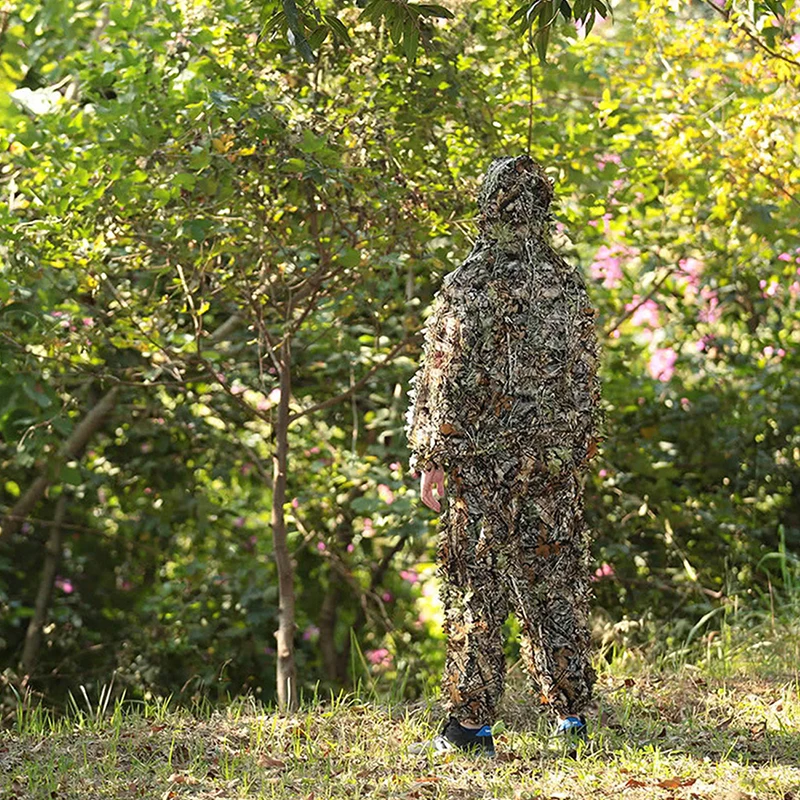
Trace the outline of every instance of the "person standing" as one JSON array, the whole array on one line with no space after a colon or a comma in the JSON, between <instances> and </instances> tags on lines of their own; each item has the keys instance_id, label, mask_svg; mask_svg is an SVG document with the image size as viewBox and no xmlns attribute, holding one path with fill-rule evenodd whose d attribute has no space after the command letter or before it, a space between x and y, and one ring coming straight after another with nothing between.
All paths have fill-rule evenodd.
<instances>
[{"instance_id":1,"label":"person standing","mask_svg":"<svg viewBox=\"0 0 800 800\"><path fill-rule=\"evenodd\" d=\"M586 738L585 712L596 676L591 664L587 621L590 599L590 535L584 521L581 477L596 450L600 409L595 315L580 272L555 254L548 241L553 186L541 166L528 156L495 158L485 174L479 194L479 236L467 260L445 277L426 325L422 362L412 381L406 429L411 454L410 467L421 472L421 501L437 512L443 510L437 547L447 649L441 696L449 716L440 734L411 751L461 749L495 753L491 729L504 686L506 669L501 625L512 610L520 621L522 658L543 700L558 717L557 733Z\"/></svg>"}]
</instances>

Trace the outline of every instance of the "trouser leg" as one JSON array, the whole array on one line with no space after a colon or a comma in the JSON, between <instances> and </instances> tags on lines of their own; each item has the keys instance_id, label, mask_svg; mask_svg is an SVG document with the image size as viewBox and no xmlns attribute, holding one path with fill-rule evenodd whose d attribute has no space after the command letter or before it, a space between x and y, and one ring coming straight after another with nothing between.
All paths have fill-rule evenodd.
<instances>
[{"instance_id":1,"label":"trouser leg","mask_svg":"<svg viewBox=\"0 0 800 800\"><path fill-rule=\"evenodd\" d=\"M591 595L589 566L590 540L583 518L581 487L575 475L556 479L546 476L535 486L530 487L520 507L519 558L509 560L513 567L508 573L511 605L520 621L522 634L522 657L544 703L548 704L561 716L581 713L590 701L596 677L590 661L590 640L587 622Z\"/></svg>"},{"instance_id":2,"label":"trouser leg","mask_svg":"<svg viewBox=\"0 0 800 800\"><path fill-rule=\"evenodd\" d=\"M444 628L447 638L447 652L442 684L442 698L445 709L460 721L468 720L481 724L494 722L496 709L503 692L506 666L503 645L502 627L508 613L507 599L497 566L497 548L492 545L492 523L479 509L475 499L464 486L451 481L448 501L438 542L442 601L444 606Z\"/></svg>"}]
</instances>

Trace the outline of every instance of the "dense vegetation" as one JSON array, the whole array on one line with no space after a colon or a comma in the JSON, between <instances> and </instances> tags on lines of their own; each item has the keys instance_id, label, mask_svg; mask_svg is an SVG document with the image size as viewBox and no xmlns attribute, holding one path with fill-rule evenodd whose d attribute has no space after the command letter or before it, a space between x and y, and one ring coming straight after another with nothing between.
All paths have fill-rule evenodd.
<instances>
[{"instance_id":1,"label":"dense vegetation","mask_svg":"<svg viewBox=\"0 0 800 800\"><path fill-rule=\"evenodd\" d=\"M796 585L800 530L800 355L800 137L800 17L793 7L764 7L755 21L708 4L622 3L587 36L562 20L542 63L532 42L507 25L516 8L491 1L447 5L453 16L426 15L414 49L381 13L329 7L339 21L309 39L312 61L289 44L275 10L244 2L46 2L3 11L0 126L6 146L0 156L0 466L0 659L7 699L24 684L56 700L78 684L124 686L130 695L222 696L247 690L274 696L279 558L294 569L297 668L300 687L387 679L409 697L435 684L443 655L435 601L434 518L420 506L403 436L407 383L420 352L419 328L441 277L469 252L477 180L492 156L530 151L551 173L559 197L552 231L559 251L583 266L601 316L607 427L586 502L596 538L597 642L647 641L657 623L662 647L676 650L727 614L765 598L776 608ZM24 646L37 607L44 616L40 640Z\"/></svg>"}]
</instances>

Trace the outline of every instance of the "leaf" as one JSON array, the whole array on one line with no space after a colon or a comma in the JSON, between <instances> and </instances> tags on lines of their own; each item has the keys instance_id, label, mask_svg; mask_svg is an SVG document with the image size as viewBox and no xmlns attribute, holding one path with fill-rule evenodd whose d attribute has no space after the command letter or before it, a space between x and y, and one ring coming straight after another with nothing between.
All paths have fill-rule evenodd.
<instances>
[{"instance_id":1,"label":"leaf","mask_svg":"<svg viewBox=\"0 0 800 800\"><path fill-rule=\"evenodd\" d=\"M303 58L309 63L314 63L315 59L314 53L306 40L302 24L300 20L295 0L283 0L283 6L289 30L292 35L289 42L294 45Z\"/></svg>"},{"instance_id":2,"label":"leaf","mask_svg":"<svg viewBox=\"0 0 800 800\"><path fill-rule=\"evenodd\" d=\"M297 145L298 149L305 153L314 153L320 151L325 145L325 139L317 136L308 129L304 129L303 134L303 141Z\"/></svg>"},{"instance_id":3,"label":"leaf","mask_svg":"<svg viewBox=\"0 0 800 800\"><path fill-rule=\"evenodd\" d=\"M404 36L403 49L408 61L413 63L415 59L419 40L419 33L415 26L411 31L407 31Z\"/></svg>"},{"instance_id":4,"label":"leaf","mask_svg":"<svg viewBox=\"0 0 800 800\"><path fill-rule=\"evenodd\" d=\"M325 21L334 33L336 37L346 44L347 46L352 47L352 41L344 24L334 14L325 14L324 17Z\"/></svg>"},{"instance_id":5,"label":"leaf","mask_svg":"<svg viewBox=\"0 0 800 800\"><path fill-rule=\"evenodd\" d=\"M79 486L82 482L82 477L80 469L78 467L67 464L62 467L60 471L59 478L61 482L71 486Z\"/></svg>"},{"instance_id":6,"label":"leaf","mask_svg":"<svg viewBox=\"0 0 800 800\"><path fill-rule=\"evenodd\" d=\"M697 780L693 778L684 780L679 778L673 778L657 782L657 784L660 788L669 789L674 789L693 785Z\"/></svg>"},{"instance_id":7,"label":"leaf","mask_svg":"<svg viewBox=\"0 0 800 800\"><path fill-rule=\"evenodd\" d=\"M624 788L641 788L646 786L646 783L633 778L629 778L627 782L625 783Z\"/></svg>"},{"instance_id":8,"label":"leaf","mask_svg":"<svg viewBox=\"0 0 800 800\"><path fill-rule=\"evenodd\" d=\"M330 33L330 28L324 25L320 25L309 35L308 40L309 46L313 49L318 49L323 43Z\"/></svg>"},{"instance_id":9,"label":"leaf","mask_svg":"<svg viewBox=\"0 0 800 800\"><path fill-rule=\"evenodd\" d=\"M449 19L453 19L454 17L453 13L441 5L429 4L417 4L414 7L420 10L424 16L431 16Z\"/></svg>"},{"instance_id":10,"label":"leaf","mask_svg":"<svg viewBox=\"0 0 800 800\"><path fill-rule=\"evenodd\" d=\"M517 9L517 10L508 21L508 25L512 26L526 15L528 9L528 5L524 5Z\"/></svg>"},{"instance_id":11,"label":"leaf","mask_svg":"<svg viewBox=\"0 0 800 800\"><path fill-rule=\"evenodd\" d=\"M538 29L535 34L534 37L537 53L541 63L546 63L546 54L549 40L550 28L547 27Z\"/></svg>"},{"instance_id":12,"label":"leaf","mask_svg":"<svg viewBox=\"0 0 800 800\"><path fill-rule=\"evenodd\" d=\"M19 486L16 482L12 480L5 481L5 491L14 497L19 497L21 492Z\"/></svg>"}]
</instances>

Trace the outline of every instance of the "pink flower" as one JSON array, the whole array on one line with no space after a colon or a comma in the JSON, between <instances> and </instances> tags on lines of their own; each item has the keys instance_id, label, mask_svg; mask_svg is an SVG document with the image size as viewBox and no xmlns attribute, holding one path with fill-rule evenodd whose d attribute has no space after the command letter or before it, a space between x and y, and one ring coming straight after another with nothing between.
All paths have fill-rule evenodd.
<instances>
[{"instance_id":1,"label":"pink flower","mask_svg":"<svg viewBox=\"0 0 800 800\"><path fill-rule=\"evenodd\" d=\"M82 322L85 327L93 327L94 323L93 319L88 317L84 317L83 319L82 317Z\"/></svg>"},{"instance_id":2,"label":"pink flower","mask_svg":"<svg viewBox=\"0 0 800 800\"><path fill-rule=\"evenodd\" d=\"M299 499L296 497L291 500L291 507L295 509L299 508Z\"/></svg>"},{"instance_id":3,"label":"pink flower","mask_svg":"<svg viewBox=\"0 0 800 800\"><path fill-rule=\"evenodd\" d=\"M301 638L305 641L310 641L318 637L319 633L319 628L312 624L307 627L304 631Z\"/></svg>"},{"instance_id":4,"label":"pink flower","mask_svg":"<svg viewBox=\"0 0 800 800\"><path fill-rule=\"evenodd\" d=\"M652 354L648 364L648 370L652 378L664 382L668 382L672 377L674 373L674 368L677 358L677 353L671 348L659 348Z\"/></svg>"},{"instance_id":5,"label":"pink flower","mask_svg":"<svg viewBox=\"0 0 800 800\"><path fill-rule=\"evenodd\" d=\"M400 577L404 580L408 582L413 585L419 582L419 577L415 570L400 570Z\"/></svg>"},{"instance_id":6,"label":"pink flower","mask_svg":"<svg viewBox=\"0 0 800 800\"><path fill-rule=\"evenodd\" d=\"M604 154L595 154L594 158L598 166L602 169L609 163L612 163L619 166L622 162L621 156L615 153L606 153Z\"/></svg>"},{"instance_id":7,"label":"pink flower","mask_svg":"<svg viewBox=\"0 0 800 800\"><path fill-rule=\"evenodd\" d=\"M687 410L690 408L691 404L688 398L684 397L683 396L680 400L681 407L685 410Z\"/></svg>"},{"instance_id":8,"label":"pink flower","mask_svg":"<svg viewBox=\"0 0 800 800\"><path fill-rule=\"evenodd\" d=\"M624 276L621 266L623 259L630 258L636 255L638 251L632 248L614 244L610 247L601 244L596 253L594 260L590 266L592 277L597 280L602 280L605 288L615 288L620 282Z\"/></svg>"},{"instance_id":9,"label":"pink flower","mask_svg":"<svg viewBox=\"0 0 800 800\"><path fill-rule=\"evenodd\" d=\"M364 536L369 537L373 536L375 532L373 522L370 518L365 518L363 524L363 532Z\"/></svg>"},{"instance_id":10,"label":"pink flower","mask_svg":"<svg viewBox=\"0 0 800 800\"><path fill-rule=\"evenodd\" d=\"M762 279L759 283L760 288L763 290L762 297L766 298L775 296L779 289L779 285L777 281L772 279L768 282Z\"/></svg>"},{"instance_id":11,"label":"pink flower","mask_svg":"<svg viewBox=\"0 0 800 800\"><path fill-rule=\"evenodd\" d=\"M600 469L598 473L599 477L603 478L607 477L608 473L609 472L605 469Z\"/></svg>"},{"instance_id":12,"label":"pink flower","mask_svg":"<svg viewBox=\"0 0 800 800\"><path fill-rule=\"evenodd\" d=\"M381 499L388 505L391 505L395 500L394 494L388 485L384 484L379 484L377 488L378 494Z\"/></svg>"},{"instance_id":13,"label":"pink flower","mask_svg":"<svg viewBox=\"0 0 800 800\"><path fill-rule=\"evenodd\" d=\"M387 591L382 594L382 600L387 603L391 601L393 597L391 593Z\"/></svg>"},{"instance_id":14,"label":"pink flower","mask_svg":"<svg viewBox=\"0 0 800 800\"><path fill-rule=\"evenodd\" d=\"M74 587L70 579L60 578L62 577L57 577L54 583L55 587L62 590L66 594L70 594L74 592Z\"/></svg>"},{"instance_id":15,"label":"pink flower","mask_svg":"<svg viewBox=\"0 0 800 800\"><path fill-rule=\"evenodd\" d=\"M129 591L133 588L133 584L130 581L126 580L122 580L120 584L120 590L123 591Z\"/></svg>"},{"instance_id":16,"label":"pink flower","mask_svg":"<svg viewBox=\"0 0 800 800\"><path fill-rule=\"evenodd\" d=\"M800 53L800 33L796 33L788 40L787 47L791 53L796 54Z\"/></svg>"},{"instance_id":17,"label":"pink flower","mask_svg":"<svg viewBox=\"0 0 800 800\"><path fill-rule=\"evenodd\" d=\"M318 551L322 552L326 550L326 544L321 541L317 543L317 547Z\"/></svg>"},{"instance_id":18,"label":"pink flower","mask_svg":"<svg viewBox=\"0 0 800 800\"><path fill-rule=\"evenodd\" d=\"M245 517L241 516L240 516L235 519L233 524L235 528L240 528L244 526L245 524Z\"/></svg>"},{"instance_id":19,"label":"pink flower","mask_svg":"<svg viewBox=\"0 0 800 800\"><path fill-rule=\"evenodd\" d=\"M385 648L372 649L365 652L367 660L373 665L379 668L386 668L391 666L392 660L391 653Z\"/></svg>"},{"instance_id":20,"label":"pink flower","mask_svg":"<svg viewBox=\"0 0 800 800\"><path fill-rule=\"evenodd\" d=\"M721 318L721 311L719 307L719 301L716 291L707 287L703 287L701 291L701 298L707 302L706 306L700 310L698 316L701 321L710 324L716 323Z\"/></svg>"},{"instance_id":21,"label":"pink flower","mask_svg":"<svg viewBox=\"0 0 800 800\"><path fill-rule=\"evenodd\" d=\"M794 281L789 287L789 292L792 298L797 297L800 292L800 282Z\"/></svg>"},{"instance_id":22,"label":"pink flower","mask_svg":"<svg viewBox=\"0 0 800 800\"><path fill-rule=\"evenodd\" d=\"M593 581L598 581L607 578L615 577L615 571L612 565L604 562L595 572L591 579Z\"/></svg>"},{"instance_id":23,"label":"pink flower","mask_svg":"<svg viewBox=\"0 0 800 800\"><path fill-rule=\"evenodd\" d=\"M792 260L792 256L788 253L782 253L776 257L778 258L776 259L786 262L791 262Z\"/></svg>"},{"instance_id":24,"label":"pink flower","mask_svg":"<svg viewBox=\"0 0 800 800\"><path fill-rule=\"evenodd\" d=\"M349 543L347 546L347 552L353 552L355 548L353 543Z\"/></svg>"},{"instance_id":25,"label":"pink flower","mask_svg":"<svg viewBox=\"0 0 800 800\"><path fill-rule=\"evenodd\" d=\"M395 471L396 471L400 470L401 466L402 465L398 462L392 462L389 466L390 470Z\"/></svg>"},{"instance_id":26,"label":"pink flower","mask_svg":"<svg viewBox=\"0 0 800 800\"><path fill-rule=\"evenodd\" d=\"M695 347L698 352L702 352L706 350L709 345L713 342L714 337L710 335L705 335L695 343Z\"/></svg>"},{"instance_id":27,"label":"pink flower","mask_svg":"<svg viewBox=\"0 0 800 800\"><path fill-rule=\"evenodd\" d=\"M279 388L275 388L269 393L268 398L269 402L274 405L279 404L281 396L281 391Z\"/></svg>"},{"instance_id":28,"label":"pink flower","mask_svg":"<svg viewBox=\"0 0 800 800\"><path fill-rule=\"evenodd\" d=\"M625 305L625 310L629 311L633 310L630 320L633 325L639 327L645 325L655 328L660 327L660 318L658 305L651 298L643 302L638 294L633 296L632 301Z\"/></svg>"}]
</instances>

